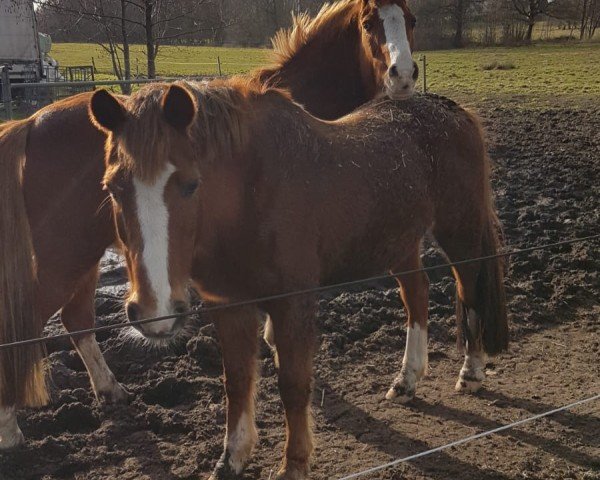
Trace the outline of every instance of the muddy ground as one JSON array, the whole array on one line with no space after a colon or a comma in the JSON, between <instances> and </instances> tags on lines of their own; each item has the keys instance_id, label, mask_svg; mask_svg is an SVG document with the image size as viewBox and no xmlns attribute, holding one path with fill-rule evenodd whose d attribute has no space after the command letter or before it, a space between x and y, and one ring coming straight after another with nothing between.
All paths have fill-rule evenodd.
<instances>
[{"instance_id":1,"label":"muddy ground","mask_svg":"<svg viewBox=\"0 0 600 480\"><path fill-rule=\"evenodd\" d=\"M446 272L431 274L430 374L420 385L417 398L409 407L386 403L383 397L400 364L405 340L403 309L395 290L384 288L346 293L321 300L318 320L321 331L313 406L317 444L312 479L333 479L531 415L600 392L600 254L598 242L561 247L512 259L508 281L513 342L510 351L490 362L485 390L474 396L455 395L453 388L462 361L456 351L453 311L454 284ZM1 480L43 479L132 479L165 480L206 478L221 452L225 417L219 350L209 325L193 338L168 351L146 351L117 333L98 336L108 362L118 379L133 393L129 407L101 407L94 401L83 365L67 342L49 345L53 401L47 408L20 412L19 421L29 443L18 451L0 455ZM538 109L490 101L478 104L489 134L497 202L509 247L527 247L597 233L600 222L600 110L597 103ZM598 402L367 477L374 479L500 479L600 479L600 406ZM275 369L267 348L263 348L257 412L260 442L244 479L269 479L279 463L284 439L282 408L276 389ZM111 258L106 263L97 300L98 323L121 322L116 298L124 290L122 272ZM430 247L425 260L431 265L444 259ZM54 318L47 332L59 332L58 322Z\"/></svg>"}]
</instances>

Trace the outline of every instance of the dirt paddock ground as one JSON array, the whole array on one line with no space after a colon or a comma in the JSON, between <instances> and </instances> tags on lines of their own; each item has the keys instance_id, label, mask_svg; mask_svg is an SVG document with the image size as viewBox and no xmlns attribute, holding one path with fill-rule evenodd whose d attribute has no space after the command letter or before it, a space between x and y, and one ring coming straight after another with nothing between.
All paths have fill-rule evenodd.
<instances>
[{"instance_id":1,"label":"dirt paddock ground","mask_svg":"<svg viewBox=\"0 0 600 480\"><path fill-rule=\"evenodd\" d=\"M600 254L597 241L536 252L512 259L507 281L512 339L510 351L490 361L485 390L474 396L457 395L453 389L462 362L454 344L453 282L446 271L431 274L430 374L421 382L416 400L407 407L388 403L382 399L400 364L405 341L404 312L398 295L392 286L345 293L321 299L319 315L320 338L313 405L316 446L312 479L333 479L539 413L600 392ZM210 326L201 328L195 336L168 351L148 351L118 333L98 335L109 365L133 396L128 407L100 407L93 399L85 369L68 342L51 344L49 363L53 400L47 408L20 412L19 421L29 443L18 451L0 454L0 480L66 479L177 480L207 478L222 449L225 414L219 350ZM509 248L533 246L597 233L600 222L600 106L596 103L567 104L554 108L536 108L489 101L477 105L487 127L494 166L494 189ZM408 479L465 480L553 479L600 480L600 403L596 402L366 477L390 480ZM276 386L275 368L267 347L263 347L257 405L260 442L243 479L270 479L281 458L284 436L283 413ZM109 258L105 265L96 305L100 324L121 322L117 297L123 290L123 271ZM427 248L426 264L444 261L432 248ZM47 333L59 332L58 319L51 320Z\"/></svg>"}]
</instances>

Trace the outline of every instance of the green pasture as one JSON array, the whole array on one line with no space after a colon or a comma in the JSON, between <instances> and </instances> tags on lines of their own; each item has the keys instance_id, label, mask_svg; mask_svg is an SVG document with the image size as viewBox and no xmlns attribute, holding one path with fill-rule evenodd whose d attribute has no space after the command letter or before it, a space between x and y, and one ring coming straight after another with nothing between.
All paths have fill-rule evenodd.
<instances>
[{"instance_id":1,"label":"green pasture","mask_svg":"<svg viewBox=\"0 0 600 480\"><path fill-rule=\"evenodd\" d=\"M217 75L218 71L217 60L221 60L221 70L223 74L243 73L266 63L269 57L269 51L265 49L249 48L205 47L187 46L160 46L156 62L158 74L165 77L176 76ZM51 54L62 66L81 65L91 65L93 57L99 79L114 78L112 72L112 66L109 55L100 46L93 44L67 43L54 43ZM133 45L130 50L132 74L146 75L145 45Z\"/></svg>"},{"instance_id":2,"label":"green pasture","mask_svg":"<svg viewBox=\"0 0 600 480\"><path fill-rule=\"evenodd\" d=\"M425 53L427 60L427 80L430 91L462 98L484 100L492 97L539 99L550 101L557 97L579 98L600 96L600 43L570 43L566 44L542 44L525 47L476 48L414 53L417 60ZM221 59L223 74L242 73L269 62L270 52L266 49L211 47L187 47L165 46L160 48L157 60L157 72L162 76L214 75L218 72L217 57ZM93 57L100 79L112 78L109 56L98 46L89 44L61 43L53 45L52 54L62 65L90 65ZM141 75L145 73L144 46L134 45L132 49L132 71Z\"/></svg>"},{"instance_id":3,"label":"green pasture","mask_svg":"<svg viewBox=\"0 0 600 480\"><path fill-rule=\"evenodd\" d=\"M577 99L582 99L600 96L600 43L573 43L557 45L543 44L526 47L472 49L425 52L428 66L428 86L431 91L461 97L469 97L479 101L496 98L536 100L552 103L557 97Z\"/></svg>"}]
</instances>

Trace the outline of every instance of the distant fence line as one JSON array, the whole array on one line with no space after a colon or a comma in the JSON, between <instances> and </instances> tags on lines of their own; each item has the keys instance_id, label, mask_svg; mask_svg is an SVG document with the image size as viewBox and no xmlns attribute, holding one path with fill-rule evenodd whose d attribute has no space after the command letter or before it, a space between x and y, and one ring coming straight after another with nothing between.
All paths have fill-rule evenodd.
<instances>
[{"instance_id":1,"label":"distant fence line","mask_svg":"<svg viewBox=\"0 0 600 480\"><path fill-rule=\"evenodd\" d=\"M0 65L0 121L6 121L26 117L47 105L63 98L87 91L91 91L98 87L109 87L113 88L128 85L132 86L158 82L170 82L182 79L204 80L224 75L223 70L224 65L233 65L247 67L257 67L263 65L259 63L222 63L219 56L216 63L208 62L189 63L185 62L162 62L167 64L180 65L215 65L215 74L196 75L181 77L161 77L152 79L144 78L136 78L128 80L90 80L74 81L70 78L58 81L34 82L15 83L10 81L9 68ZM421 63L421 71L422 91L427 92L427 58L423 54L419 59ZM75 67L79 69L84 67Z\"/></svg>"}]
</instances>

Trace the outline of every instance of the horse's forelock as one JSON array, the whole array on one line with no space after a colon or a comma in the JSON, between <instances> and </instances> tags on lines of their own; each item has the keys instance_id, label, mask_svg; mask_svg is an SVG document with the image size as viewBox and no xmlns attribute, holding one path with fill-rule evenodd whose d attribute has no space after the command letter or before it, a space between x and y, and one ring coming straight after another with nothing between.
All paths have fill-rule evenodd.
<instances>
[{"instance_id":1,"label":"horse's forelock","mask_svg":"<svg viewBox=\"0 0 600 480\"><path fill-rule=\"evenodd\" d=\"M118 136L121 148L120 163L128 170L132 171L135 176L146 181L152 181L160 171L161 172L168 161L168 155L171 143L171 128L165 120L162 110L162 99L167 89L167 84L154 84L145 87L129 97L125 104L129 114L129 118L126 124Z\"/></svg>"},{"instance_id":2,"label":"horse's forelock","mask_svg":"<svg viewBox=\"0 0 600 480\"><path fill-rule=\"evenodd\" d=\"M190 143L188 151L210 159L228 157L235 152L242 150L247 140L247 126L250 100L271 91L279 95L289 98L289 94L284 91L268 89L257 80L239 77L221 81L214 81L210 83L177 82L186 89L196 98L197 112L195 120L189 128L188 133ZM123 167L133 172L135 176L146 181L152 181L163 169L172 154L171 148L179 148L183 152L187 150L182 143L186 140L166 122L162 109L162 99L168 88L163 83L145 87L131 96L125 105L129 113L128 121L118 136L121 149L120 162Z\"/></svg>"}]
</instances>

